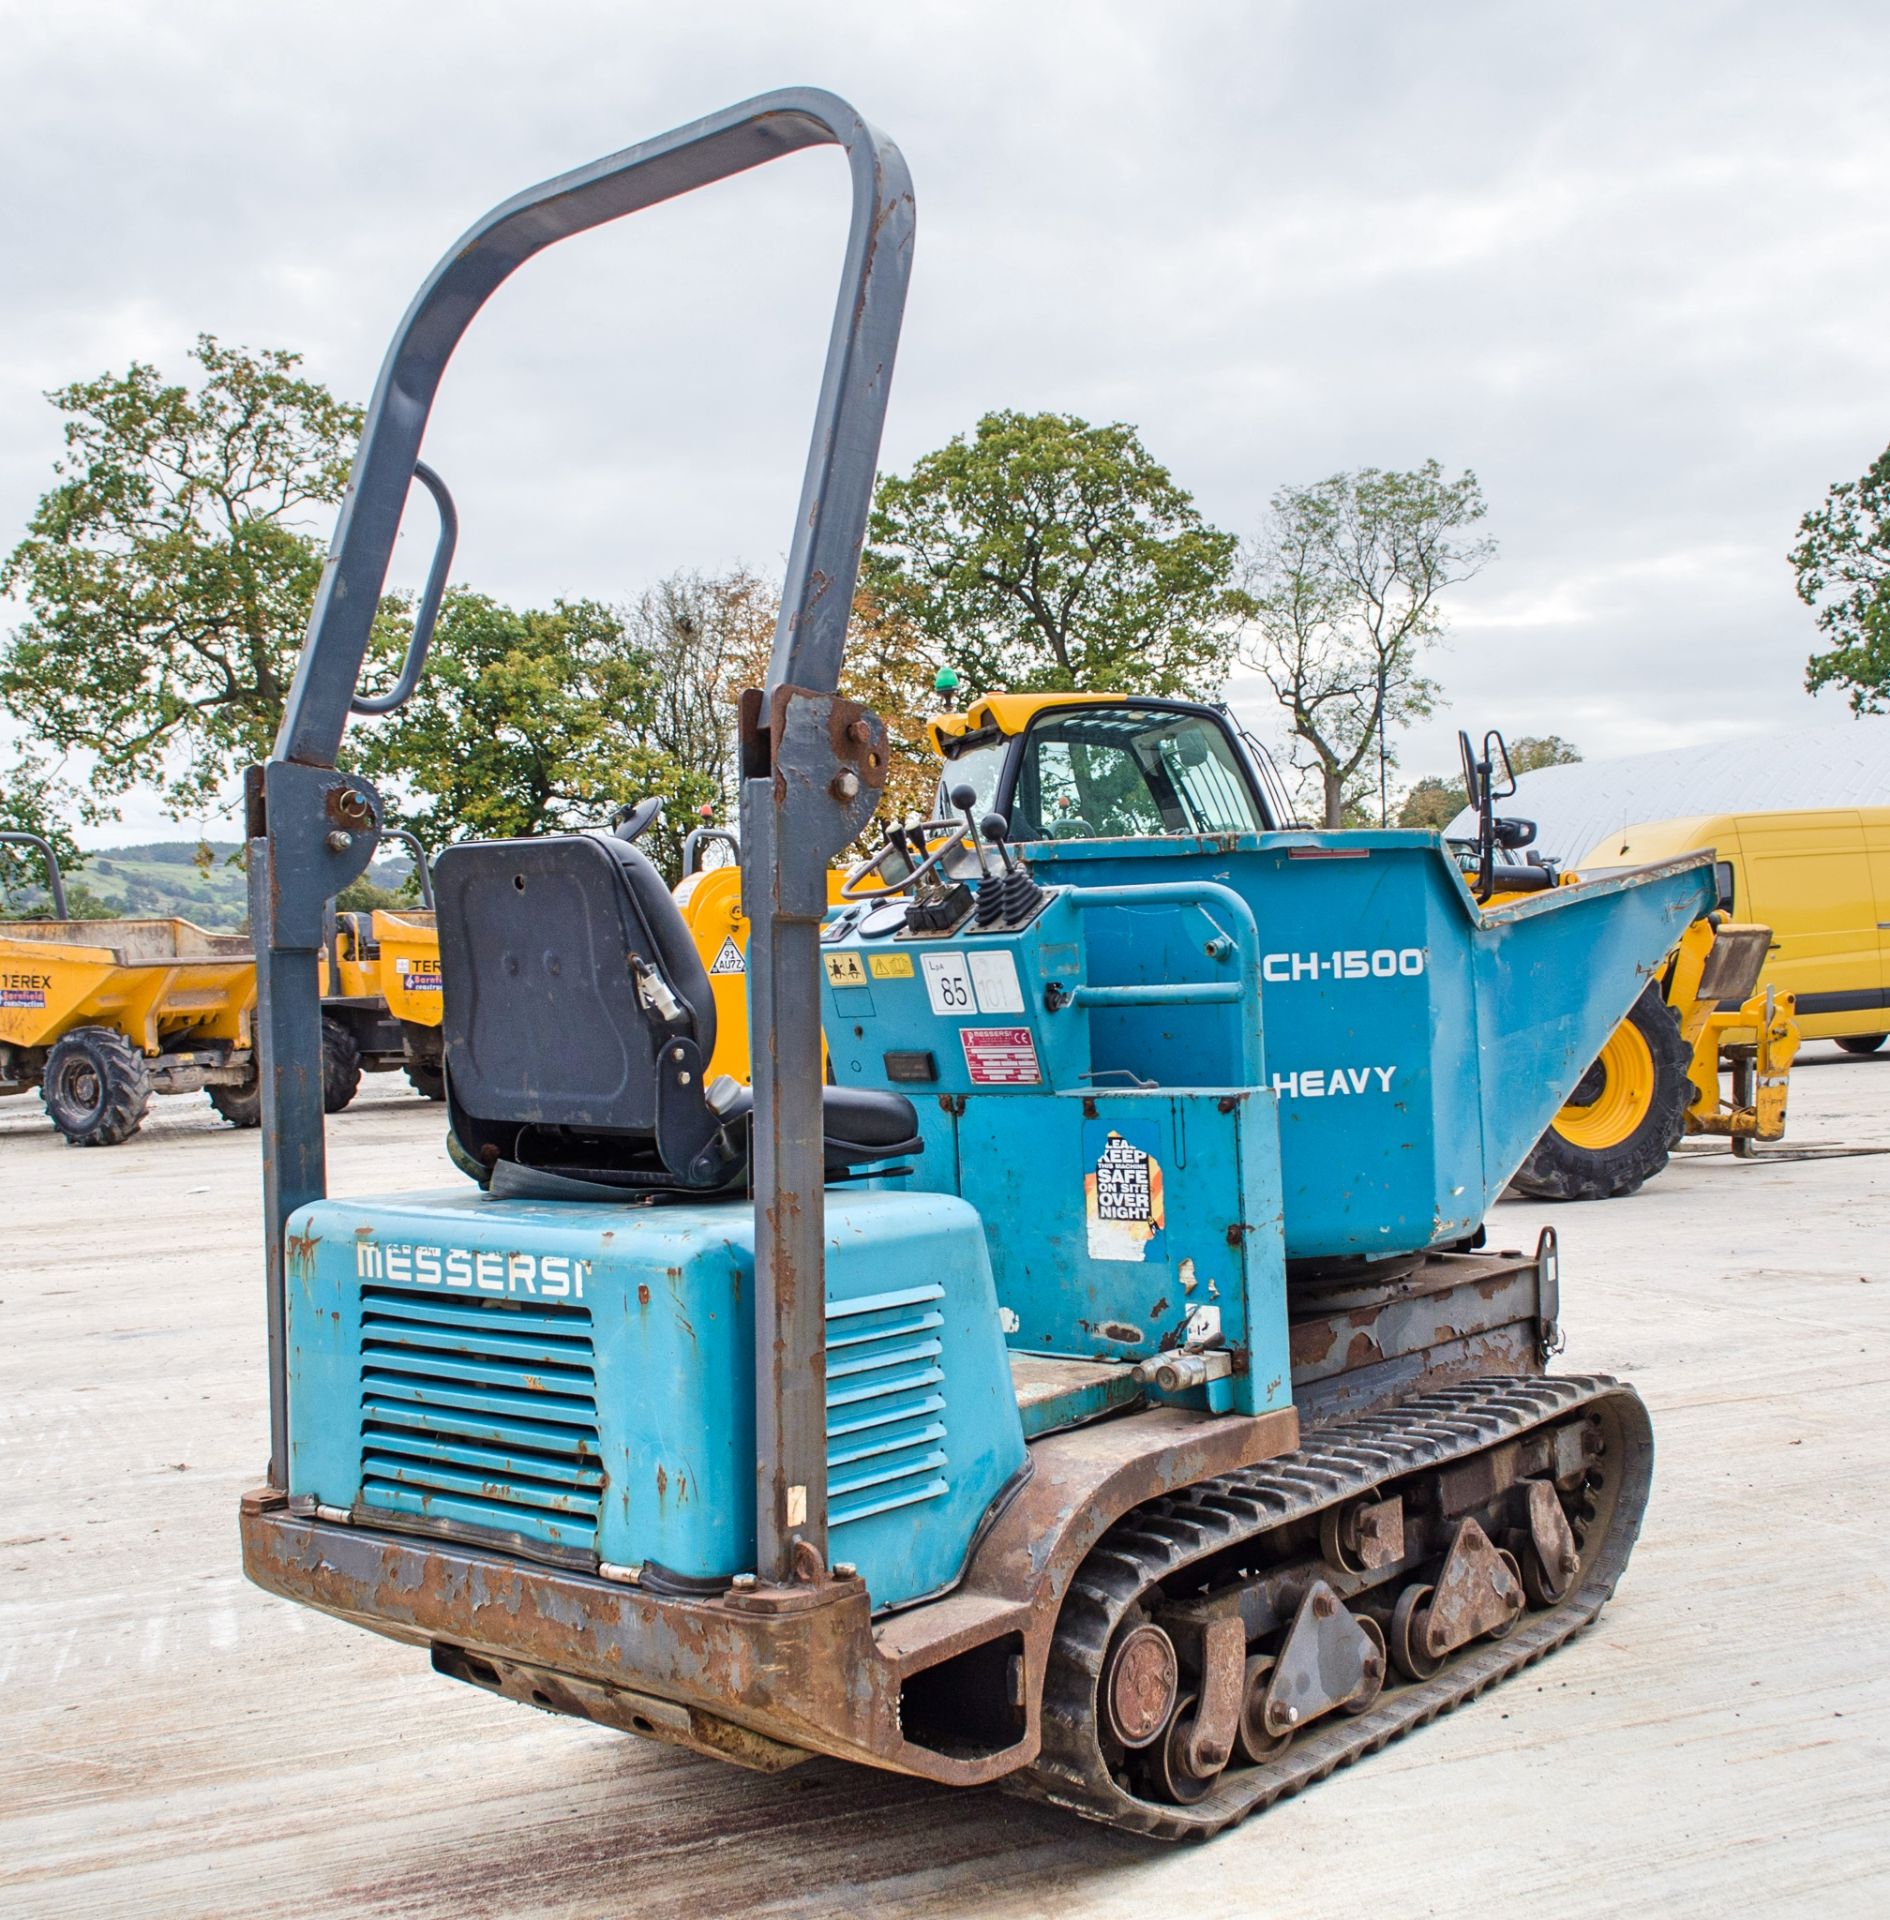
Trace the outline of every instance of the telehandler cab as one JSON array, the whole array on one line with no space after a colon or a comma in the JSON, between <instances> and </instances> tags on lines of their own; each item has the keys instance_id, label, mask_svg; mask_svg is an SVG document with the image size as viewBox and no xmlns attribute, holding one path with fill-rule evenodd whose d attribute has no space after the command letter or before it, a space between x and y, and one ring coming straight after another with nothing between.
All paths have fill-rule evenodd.
<instances>
[{"instance_id":1,"label":"telehandler cab","mask_svg":"<svg viewBox=\"0 0 1890 1920\"><path fill-rule=\"evenodd\" d=\"M1652 1436L1638 1396L1610 1379L1545 1375L1561 1309L1553 1236L1525 1254L1480 1248L1483 1214L1584 1066L1713 890L1706 862L1687 858L1482 911L1433 835L1290 832L1236 813L1170 839L1060 841L1017 859L1005 820L950 817L856 868L830 917L826 870L872 816L889 764L881 722L835 692L910 264L913 194L898 150L833 95L794 89L714 115L518 195L456 243L418 294L384 363L276 752L249 783L250 876L261 976L271 1411L269 1475L241 1504L244 1565L261 1586L423 1649L439 1672L515 1700L772 1770L820 1752L960 1786L1000 1781L1116 1826L1174 1838L1211 1833L1527 1665L1594 1618L1625 1566L1648 1490ZM449 354L488 295L544 246L788 153L839 144L853 189L849 241L766 687L743 697L741 818L754 1088L706 1075L717 1028L708 977L671 895L633 844L582 835L448 848L436 865L451 1149L471 1179L452 1191L328 1198L317 1077L320 904L367 863L384 817L375 791L335 762L412 470ZM1320 990L1279 1020L1281 975Z\"/></svg>"}]
</instances>

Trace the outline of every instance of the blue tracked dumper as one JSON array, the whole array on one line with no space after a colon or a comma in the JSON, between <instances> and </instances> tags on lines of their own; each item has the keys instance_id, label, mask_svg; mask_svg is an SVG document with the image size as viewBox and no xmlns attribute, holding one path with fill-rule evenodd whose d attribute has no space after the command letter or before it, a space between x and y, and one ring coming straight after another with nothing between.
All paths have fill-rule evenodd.
<instances>
[{"instance_id":1,"label":"blue tracked dumper","mask_svg":"<svg viewBox=\"0 0 1890 1920\"><path fill-rule=\"evenodd\" d=\"M512 1699L772 1771L820 1752L964 1786L1000 1781L1121 1827L1176 1838L1209 1834L1537 1657L1595 1615L1625 1564L1646 1493L1652 1443L1639 1399L1613 1381L1546 1376L1560 1306L1555 1247L1490 1252L1481 1222L1525 1151L1714 887L1706 863L1682 861L1481 912L1434 836L1283 830L1255 786L1234 815L1148 833L1007 834L944 816L855 870L850 904L827 913L825 867L871 818L888 764L879 721L834 692L908 265L912 200L897 151L831 96L799 91L749 103L518 197L472 231L424 287L388 355L277 753L249 785L252 914L259 932L271 1330L271 1470L241 1512L246 1570L265 1588L425 1649L440 1672ZM629 834L452 847L436 867L455 1189L350 1199L325 1194L313 975L322 901L373 853L380 797L333 765L402 503L446 356L485 296L538 246L794 149L830 141L848 153L855 220L769 687L743 702L743 825L755 1087L706 1082L715 1004L681 915ZM1111 793L1141 772L1152 805L1182 804L1208 714L1130 715Z\"/></svg>"}]
</instances>

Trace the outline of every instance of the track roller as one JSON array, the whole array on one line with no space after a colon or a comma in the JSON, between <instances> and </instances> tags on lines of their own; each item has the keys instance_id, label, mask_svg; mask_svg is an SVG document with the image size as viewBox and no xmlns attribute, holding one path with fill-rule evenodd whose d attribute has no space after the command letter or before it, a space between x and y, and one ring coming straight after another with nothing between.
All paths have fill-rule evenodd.
<instances>
[{"instance_id":1,"label":"track roller","mask_svg":"<svg viewBox=\"0 0 1890 1920\"><path fill-rule=\"evenodd\" d=\"M1123 1517L1076 1572L1045 1669L1040 1757L1005 1785L1120 1828L1169 1838L1206 1837L1430 1718L1560 1644L1599 1611L1625 1564L1645 1501L1653 1448L1644 1408L1632 1391L1605 1379L1501 1379L1465 1382L1311 1433L1299 1453L1152 1499Z\"/></svg>"}]
</instances>

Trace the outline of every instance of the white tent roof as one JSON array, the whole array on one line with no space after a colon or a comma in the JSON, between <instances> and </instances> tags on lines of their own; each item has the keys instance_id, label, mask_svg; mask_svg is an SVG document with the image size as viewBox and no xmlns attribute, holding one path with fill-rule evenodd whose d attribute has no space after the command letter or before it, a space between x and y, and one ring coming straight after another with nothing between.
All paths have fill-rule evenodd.
<instances>
[{"instance_id":1,"label":"white tent roof","mask_svg":"<svg viewBox=\"0 0 1890 1920\"><path fill-rule=\"evenodd\" d=\"M1890 717L1866 717L1752 736L1710 745L1548 767L1519 776L1515 797L1498 803L1498 815L1535 820L1539 832L1530 849L1566 863L1578 860L1606 835L1633 824L1735 812L1782 811L1890 805ZM1475 832L1475 816L1466 809L1450 824L1449 834L1466 838Z\"/></svg>"}]
</instances>

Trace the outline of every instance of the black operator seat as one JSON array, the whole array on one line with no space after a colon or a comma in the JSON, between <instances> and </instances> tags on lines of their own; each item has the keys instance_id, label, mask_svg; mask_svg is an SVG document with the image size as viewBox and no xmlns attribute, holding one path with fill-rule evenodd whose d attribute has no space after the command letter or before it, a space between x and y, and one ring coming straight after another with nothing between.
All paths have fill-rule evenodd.
<instances>
[{"instance_id":1,"label":"black operator seat","mask_svg":"<svg viewBox=\"0 0 1890 1920\"><path fill-rule=\"evenodd\" d=\"M679 909L652 862L632 845L610 836L573 835L458 845L441 852L434 875L444 981L443 1040L451 1130L460 1164L497 1192L582 1195L601 1186L650 1192L718 1192L741 1186L747 1175L752 1092L727 1077L704 1083L717 1029L710 981ZM823 1088L827 1174L921 1151L915 1108L897 1093Z\"/></svg>"}]
</instances>

